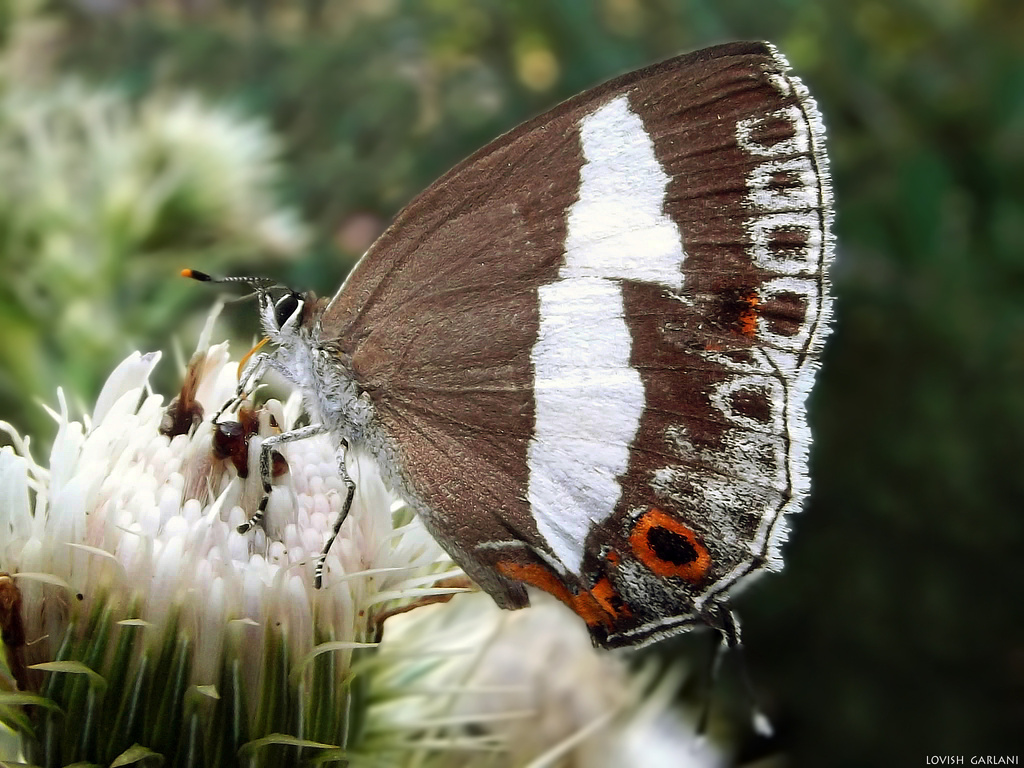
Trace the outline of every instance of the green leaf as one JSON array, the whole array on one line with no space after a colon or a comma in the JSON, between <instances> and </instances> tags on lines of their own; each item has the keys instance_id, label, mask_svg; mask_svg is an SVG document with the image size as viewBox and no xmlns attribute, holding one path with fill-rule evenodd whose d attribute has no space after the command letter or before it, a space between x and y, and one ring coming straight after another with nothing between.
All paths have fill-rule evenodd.
<instances>
[{"instance_id":1,"label":"green leaf","mask_svg":"<svg viewBox=\"0 0 1024 768\"><path fill-rule=\"evenodd\" d=\"M198 685L194 688L202 695L215 700L219 700L221 698L215 685Z\"/></svg>"},{"instance_id":2,"label":"green leaf","mask_svg":"<svg viewBox=\"0 0 1024 768\"><path fill-rule=\"evenodd\" d=\"M0 705L15 706L26 706L30 705L43 707L58 713L63 714L62 710L56 703L42 695L22 692L0 692Z\"/></svg>"},{"instance_id":3,"label":"green leaf","mask_svg":"<svg viewBox=\"0 0 1024 768\"><path fill-rule=\"evenodd\" d=\"M81 662L75 661L53 661L32 665L28 668L32 669L54 673L73 674L82 674L86 676L90 684L101 689L106 687L106 681L103 677Z\"/></svg>"},{"instance_id":4,"label":"green leaf","mask_svg":"<svg viewBox=\"0 0 1024 768\"><path fill-rule=\"evenodd\" d=\"M368 643L349 641L330 641L318 644L308 653L304 656L300 662L292 672L292 676L293 680L297 679L314 660L322 654L332 653L340 651L353 651L363 649L371 649L379 647L379 643Z\"/></svg>"},{"instance_id":5,"label":"green leaf","mask_svg":"<svg viewBox=\"0 0 1024 768\"><path fill-rule=\"evenodd\" d=\"M33 572L20 572L16 574L19 579L25 579L59 587L69 592L73 591L69 583L66 581L52 574Z\"/></svg>"},{"instance_id":6,"label":"green leaf","mask_svg":"<svg viewBox=\"0 0 1024 768\"><path fill-rule=\"evenodd\" d=\"M152 761L156 764L163 764L166 758L161 754L138 744L134 744L116 757L110 764L110 768L118 768L140 762L147 761Z\"/></svg>"},{"instance_id":7,"label":"green leaf","mask_svg":"<svg viewBox=\"0 0 1024 768\"><path fill-rule=\"evenodd\" d=\"M278 733L272 733L264 737L244 743L238 752L240 757L251 753L259 749L274 745L281 745L317 749L338 749L337 745L329 744Z\"/></svg>"},{"instance_id":8,"label":"green leaf","mask_svg":"<svg viewBox=\"0 0 1024 768\"><path fill-rule=\"evenodd\" d=\"M34 734L31 723L27 715L18 708L0 707L0 724L11 730L16 731L31 738L34 737Z\"/></svg>"}]
</instances>

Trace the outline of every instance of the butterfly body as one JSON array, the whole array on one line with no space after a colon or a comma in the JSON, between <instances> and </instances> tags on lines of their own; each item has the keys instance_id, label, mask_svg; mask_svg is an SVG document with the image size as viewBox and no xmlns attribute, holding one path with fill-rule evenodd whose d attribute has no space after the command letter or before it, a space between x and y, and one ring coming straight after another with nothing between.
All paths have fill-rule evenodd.
<instances>
[{"instance_id":1,"label":"butterfly body","mask_svg":"<svg viewBox=\"0 0 1024 768\"><path fill-rule=\"evenodd\" d=\"M702 51L623 76L568 101L487 146L448 173L404 210L328 302L297 294L263 304L263 325L278 349L263 360L301 387L313 422L340 443L372 453L392 487L409 501L458 564L505 608L527 605L526 583L552 593L583 617L599 645L638 645L698 624L727 625L726 599L759 572L779 569L787 515L797 510L808 490L806 400L827 326L831 202L822 130L814 103L773 47L739 42Z\"/></svg>"}]
</instances>

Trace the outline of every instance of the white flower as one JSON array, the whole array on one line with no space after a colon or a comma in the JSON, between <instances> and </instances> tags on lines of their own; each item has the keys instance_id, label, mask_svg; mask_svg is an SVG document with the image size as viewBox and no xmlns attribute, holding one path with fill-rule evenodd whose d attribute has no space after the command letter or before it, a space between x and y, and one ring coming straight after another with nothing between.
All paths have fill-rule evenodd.
<instances>
[{"instance_id":1,"label":"white flower","mask_svg":"<svg viewBox=\"0 0 1024 768\"><path fill-rule=\"evenodd\" d=\"M9 448L0 451L0 569L15 574L22 601L26 646L19 649L28 665L73 658L99 671L122 638L134 635L128 659L104 676L106 694L119 675L153 691L164 685L178 699L167 704L187 721L190 696L211 699L210 708L224 708L225 686L233 686L249 722L236 736L242 741L279 731L343 747L351 651L371 646L377 633L376 615L397 601L414 599L454 567L414 517L394 528L390 497L370 459L353 454L349 469L360 487L352 511L327 560L324 589L313 589L313 567L343 499L331 441L319 437L283 447L288 472L277 480L263 529L243 536L235 530L257 506L261 493L257 470L242 478L231 461L214 455L212 415L234 394L237 364L231 364L225 344L202 344L191 364L195 399L205 415L191 433L160 434L165 408L162 398L147 391L147 379L160 356L133 354L114 371L100 395L90 424L71 420L63 395L48 469L33 462L24 443L19 455ZM235 439L247 456L241 469L255 468L262 437L292 425L301 408L294 397L284 405L272 400L259 410L259 435ZM139 739L139 734L104 734L98 728L92 743L62 747L61 760L112 760ZM294 720L295 710L312 691L332 702L315 722ZM54 680L76 669L52 668L42 693L54 692ZM71 682L52 697L64 708L72 704ZM89 648L102 617L105 648ZM36 671L22 685L39 686L42 675ZM176 661L175 641L186 645L185 657ZM46 751L45 743L36 743L29 750ZM268 700L268 689L281 700Z\"/></svg>"},{"instance_id":2,"label":"white flower","mask_svg":"<svg viewBox=\"0 0 1024 768\"><path fill-rule=\"evenodd\" d=\"M584 624L562 604L544 593L531 592L532 608L514 612L501 611L488 596L480 592L456 596L448 603L399 615L388 621L379 656L417 659L417 663L382 664L371 672L373 689L382 693L380 704L370 709L368 742L378 756L396 748L395 731L410 734L403 758L385 764L460 767L486 765L495 768L570 766L577 768L692 768L725 765L724 752L696 734L695 727L672 703L687 672L681 664L667 671L654 661L637 674L630 672L623 655L594 649Z\"/></svg>"}]
</instances>

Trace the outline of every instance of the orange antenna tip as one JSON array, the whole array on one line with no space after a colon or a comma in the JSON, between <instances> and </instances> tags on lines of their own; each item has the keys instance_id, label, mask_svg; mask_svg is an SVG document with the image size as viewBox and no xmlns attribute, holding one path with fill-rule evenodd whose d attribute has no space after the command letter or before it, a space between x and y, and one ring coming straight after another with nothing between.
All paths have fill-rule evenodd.
<instances>
[{"instance_id":1,"label":"orange antenna tip","mask_svg":"<svg viewBox=\"0 0 1024 768\"><path fill-rule=\"evenodd\" d=\"M200 271L188 268L181 270L181 277L190 278L199 281L211 281L212 279L209 275Z\"/></svg>"}]
</instances>

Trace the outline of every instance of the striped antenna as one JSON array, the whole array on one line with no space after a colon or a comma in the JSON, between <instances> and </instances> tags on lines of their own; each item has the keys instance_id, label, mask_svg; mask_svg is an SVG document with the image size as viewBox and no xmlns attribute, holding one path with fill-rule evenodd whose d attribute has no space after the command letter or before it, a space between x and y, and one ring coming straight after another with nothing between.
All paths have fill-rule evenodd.
<instances>
[{"instance_id":1,"label":"striped antenna","mask_svg":"<svg viewBox=\"0 0 1024 768\"><path fill-rule=\"evenodd\" d=\"M181 276L187 278L202 282L221 283L244 283L249 285L258 291L261 291L279 284L271 278L247 276L213 276L198 270L187 268L180 271Z\"/></svg>"}]
</instances>

